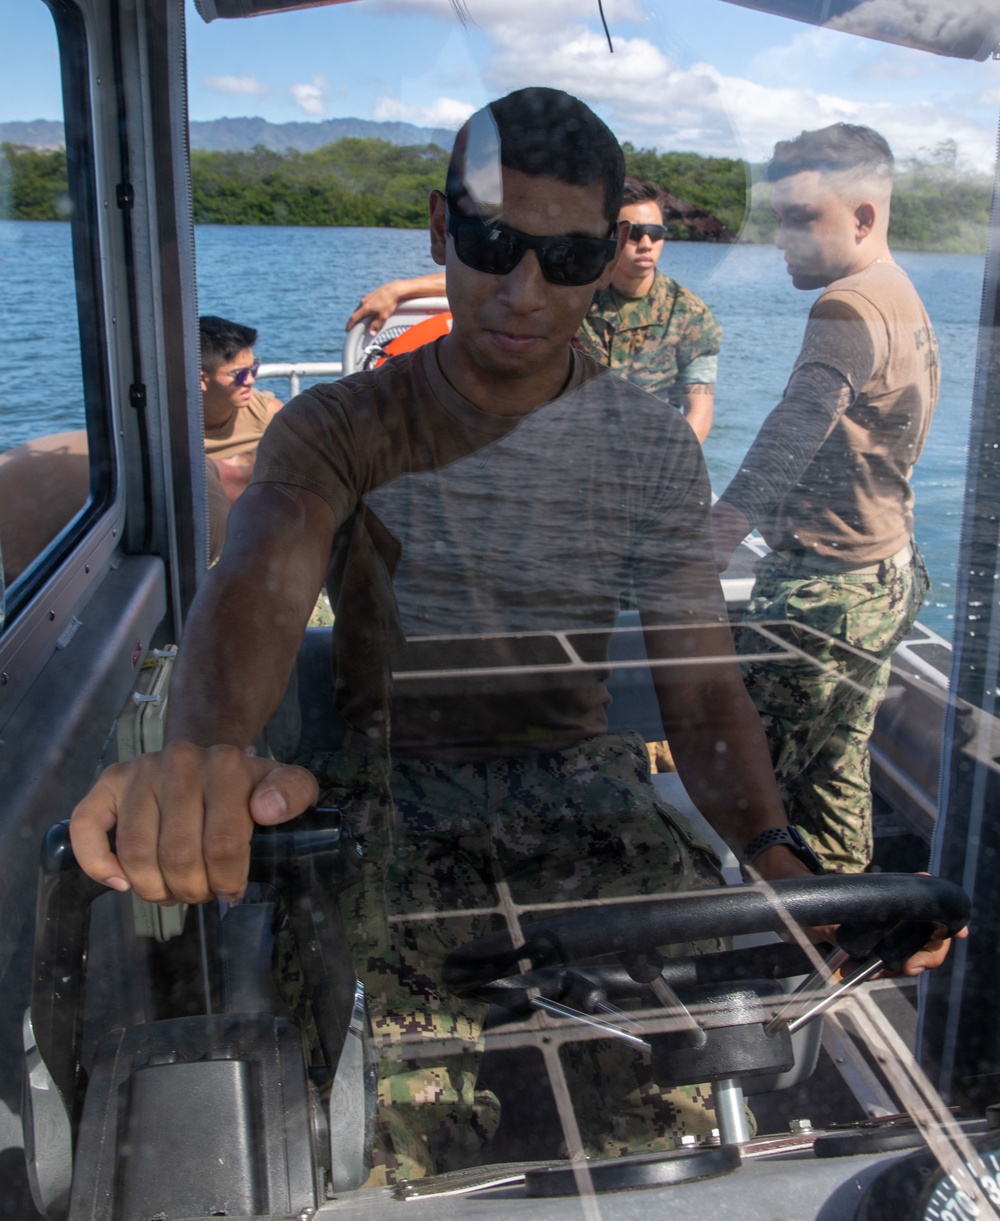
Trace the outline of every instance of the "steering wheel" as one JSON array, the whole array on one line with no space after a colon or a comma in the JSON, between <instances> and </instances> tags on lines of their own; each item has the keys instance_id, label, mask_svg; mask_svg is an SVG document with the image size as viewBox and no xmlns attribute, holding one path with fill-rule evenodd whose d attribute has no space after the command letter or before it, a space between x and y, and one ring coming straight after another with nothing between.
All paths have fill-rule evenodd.
<instances>
[{"instance_id":1,"label":"steering wheel","mask_svg":"<svg viewBox=\"0 0 1000 1221\"><path fill-rule=\"evenodd\" d=\"M665 895L643 901L594 905L521 924L525 944L515 947L507 929L487 935L454 950L444 962L443 982L455 995L469 995L484 984L519 973L525 959L536 968L578 963L607 955L630 957L659 946L737 935L838 924L837 943L854 959L865 960L877 955L888 970L894 970L926 943L939 926L950 937L966 925L970 900L959 886L943 879L911 874L857 874L795 879ZM699 956L707 961L718 954Z\"/></svg>"}]
</instances>

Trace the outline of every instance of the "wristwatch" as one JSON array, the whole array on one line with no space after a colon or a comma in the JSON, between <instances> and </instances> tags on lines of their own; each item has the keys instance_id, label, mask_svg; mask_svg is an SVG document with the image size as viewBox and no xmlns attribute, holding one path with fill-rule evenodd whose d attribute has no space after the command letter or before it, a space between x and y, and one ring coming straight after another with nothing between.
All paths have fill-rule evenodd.
<instances>
[{"instance_id":1,"label":"wristwatch","mask_svg":"<svg viewBox=\"0 0 1000 1221\"><path fill-rule=\"evenodd\" d=\"M754 880L747 876L747 868L765 851L775 845L784 844L815 874L821 875L827 872L815 853L809 846L797 828L791 825L779 828L771 828L753 837L745 847L740 859L740 867L745 881Z\"/></svg>"}]
</instances>

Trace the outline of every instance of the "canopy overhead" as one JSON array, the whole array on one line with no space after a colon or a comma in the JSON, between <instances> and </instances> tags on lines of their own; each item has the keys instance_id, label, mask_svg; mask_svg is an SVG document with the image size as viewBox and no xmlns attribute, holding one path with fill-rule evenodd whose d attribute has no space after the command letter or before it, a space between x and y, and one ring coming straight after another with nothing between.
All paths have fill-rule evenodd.
<instances>
[{"instance_id":1,"label":"canopy overhead","mask_svg":"<svg viewBox=\"0 0 1000 1221\"><path fill-rule=\"evenodd\" d=\"M734 4L824 27L956 58L985 60L1000 47L1000 14L990 0L953 0L947 5L926 4L926 0L726 0Z\"/></svg>"}]
</instances>

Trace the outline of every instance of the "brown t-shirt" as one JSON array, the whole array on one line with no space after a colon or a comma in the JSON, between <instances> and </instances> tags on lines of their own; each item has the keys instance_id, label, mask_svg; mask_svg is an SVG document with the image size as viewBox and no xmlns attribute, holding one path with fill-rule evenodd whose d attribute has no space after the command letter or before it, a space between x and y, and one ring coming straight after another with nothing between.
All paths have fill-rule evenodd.
<instances>
[{"instance_id":1,"label":"brown t-shirt","mask_svg":"<svg viewBox=\"0 0 1000 1221\"><path fill-rule=\"evenodd\" d=\"M810 364L825 365L845 377L855 395L853 403L838 417L817 453L792 490L757 522L762 535L774 550L803 550L848 564L863 565L895 555L913 535L912 494L908 479L925 441L939 388L937 344L924 306L906 274L896 264L880 262L831 284L814 303L794 372Z\"/></svg>"},{"instance_id":2,"label":"brown t-shirt","mask_svg":"<svg viewBox=\"0 0 1000 1221\"><path fill-rule=\"evenodd\" d=\"M252 453L256 448L267 426L276 402L276 396L267 391L259 391L253 387L248 405L235 411L228 421L219 427L205 428L205 453L214 458L230 458L243 453Z\"/></svg>"},{"instance_id":3,"label":"brown t-shirt","mask_svg":"<svg viewBox=\"0 0 1000 1221\"><path fill-rule=\"evenodd\" d=\"M391 736L393 752L473 760L557 748L606 730L608 639L623 598L634 598L651 617L688 624L698 616L696 598L681 571L711 555L708 530L709 487L699 445L681 418L582 354L574 353L570 378L561 396L521 418L484 413L454 391L439 369L434 344L371 371L307 391L280 411L259 450L253 482L287 482L322 495L352 536L331 591L337 614L336 628L360 643L339 653L351 667L352 680L338 690L338 705L354 728L376 731L377 704L361 690L380 636L390 648L393 620L407 641L392 654ZM387 614L385 591L359 608L338 596L348 586L358 593L391 589L398 607ZM351 562L378 567L362 581L349 573Z\"/></svg>"}]
</instances>

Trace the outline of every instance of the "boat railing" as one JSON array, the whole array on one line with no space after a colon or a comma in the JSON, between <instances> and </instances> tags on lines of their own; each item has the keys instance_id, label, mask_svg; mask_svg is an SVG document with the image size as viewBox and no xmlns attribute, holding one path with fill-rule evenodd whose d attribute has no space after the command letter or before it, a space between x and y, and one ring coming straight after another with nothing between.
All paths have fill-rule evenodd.
<instances>
[{"instance_id":1,"label":"boat railing","mask_svg":"<svg viewBox=\"0 0 1000 1221\"><path fill-rule=\"evenodd\" d=\"M289 387L289 398L296 396L300 391L300 378L326 378L335 380L343 376L343 363L339 361L320 362L262 363L257 374L256 381L275 378L287 379Z\"/></svg>"},{"instance_id":2,"label":"boat railing","mask_svg":"<svg viewBox=\"0 0 1000 1221\"><path fill-rule=\"evenodd\" d=\"M282 378L288 381L288 398L295 397L301 390L301 378L319 378L335 380L345 375L345 360L320 362L262 363L255 380ZM389 318L377 338L387 340L399 332L448 309L447 299L443 297L422 297L401 302L393 316ZM376 338L368 332L369 318L359 322L346 337L344 351L347 362L347 372L354 372L362 367L363 357Z\"/></svg>"}]
</instances>

